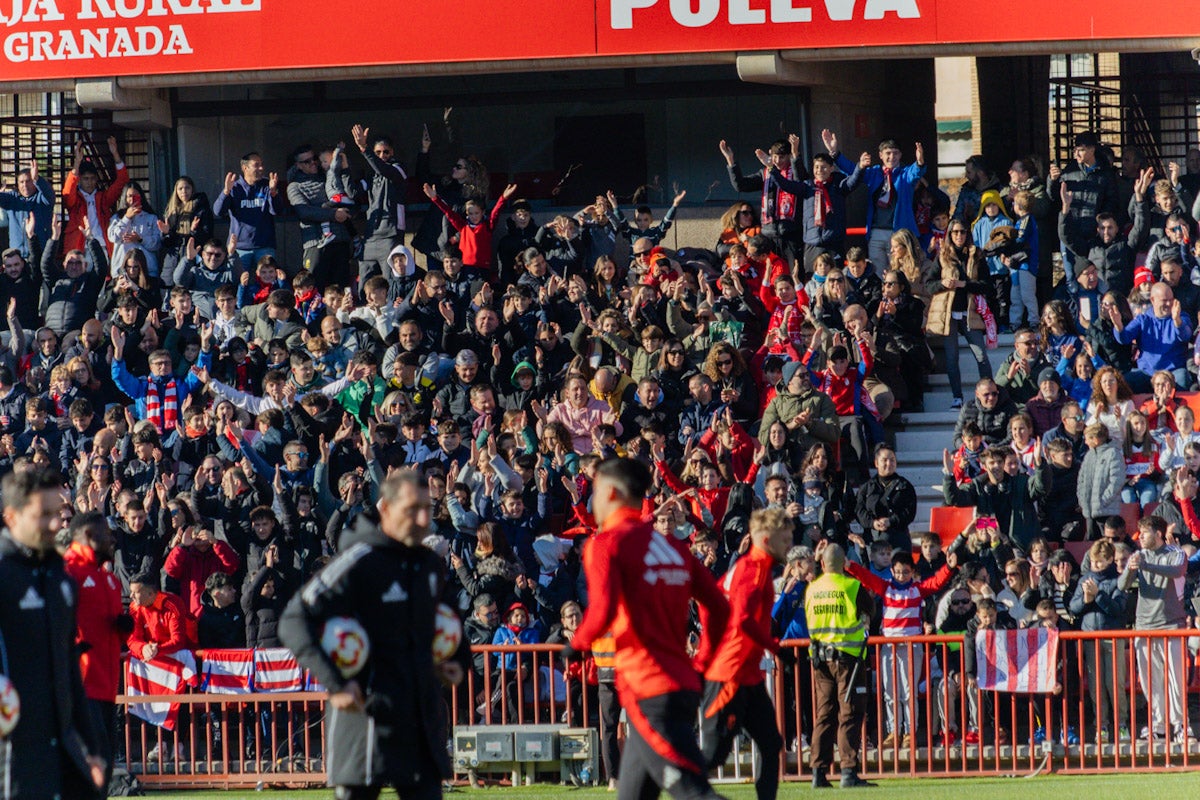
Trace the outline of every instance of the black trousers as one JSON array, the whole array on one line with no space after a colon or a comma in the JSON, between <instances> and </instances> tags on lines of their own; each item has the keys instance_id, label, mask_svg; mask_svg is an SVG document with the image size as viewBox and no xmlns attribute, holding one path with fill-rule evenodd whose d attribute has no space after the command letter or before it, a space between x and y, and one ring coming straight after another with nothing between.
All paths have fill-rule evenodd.
<instances>
[{"instance_id":1,"label":"black trousers","mask_svg":"<svg viewBox=\"0 0 1200 800\"><path fill-rule=\"evenodd\" d=\"M621 709L620 700L615 683L602 681L598 685L598 700L600 719L600 750L605 773L608 779L613 780L619 778L621 755L618 740L618 729Z\"/></svg>"},{"instance_id":2,"label":"black trousers","mask_svg":"<svg viewBox=\"0 0 1200 800\"><path fill-rule=\"evenodd\" d=\"M442 796L442 785L439 777L435 774L428 776L423 776L421 781L413 785L398 785L394 786L401 800L439 800ZM376 800L380 795L384 784L374 784L369 786L335 786L334 797L338 800Z\"/></svg>"},{"instance_id":3,"label":"black trousers","mask_svg":"<svg viewBox=\"0 0 1200 800\"><path fill-rule=\"evenodd\" d=\"M703 754L709 770L721 766L726 761L739 731L744 731L758 747L753 768L758 776L755 782L757 800L774 800L777 794L779 779L779 756L783 744L775 718L775 709L763 683L734 687L720 682L706 681L702 705Z\"/></svg>"},{"instance_id":4,"label":"black trousers","mask_svg":"<svg viewBox=\"0 0 1200 800\"><path fill-rule=\"evenodd\" d=\"M105 788L111 781L118 736L117 723L116 704L89 698L87 701L88 707L98 739L99 749L98 755L105 760Z\"/></svg>"},{"instance_id":5,"label":"black trousers","mask_svg":"<svg viewBox=\"0 0 1200 800\"><path fill-rule=\"evenodd\" d=\"M719 797L709 784L702 755L696 740L694 728L700 697L694 692L672 692L624 704L632 725L621 762L621 776L618 786L618 800L654 800L664 790L677 800Z\"/></svg>"}]
</instances>

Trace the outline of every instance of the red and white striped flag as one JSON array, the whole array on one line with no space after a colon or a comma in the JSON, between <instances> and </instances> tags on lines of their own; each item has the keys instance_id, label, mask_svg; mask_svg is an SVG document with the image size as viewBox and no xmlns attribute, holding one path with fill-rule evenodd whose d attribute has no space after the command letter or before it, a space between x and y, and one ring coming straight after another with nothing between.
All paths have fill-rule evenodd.
<instances>
[{"instance_id":1,"label":"red and white striped flag","mask_svg":"<svg viewBox=\"0 0 1200 800\"><path fill-rule=\"evenodd\" d=\"M1058 680L1058 630L1039 626L1035 628L1016 630L992 630L978 631L975 640L977 657L979 689L1023 693L1052 693Z\"/></svg>"},{"instance_id":2,"label":"red and white striped flag","mask_svg":"<svg viewBox=\"0 0 1200 800\"><path fill-rule=\"evenodd\" d=\"M185 686L195 686L197 682L195 659L191 651L182 650L171 654L160 654L146 662L131 656L128 664L126 680L126 693L131 696L169 695L182 693ZM150 723L170 731L175 730L179 707L178 703L164 702L130 703L129 712Z\"/></svg>"},{"instance_id":3,"label":"red and white striped flag","mask_svg":"<svg viewBox=\"0 0 1200 800\"><path fill-rule=\"evenodd\" d=\"M284 692L299 691L303 689L302 671L293 653L287 648L267 648L253 650L255 664L253 686L255 692Z\"/></svg>"},{"instance_id":4,"label":"red and white striped flag","mask_svg":"<svg viewBox=\"0 0 1200 800\"><path fill-rule=\"evenodd\" d=\"M254 651L247 649L211 649L204 651L201 666L201 691L218 694L244 694L252 691L252 679L255 664Z\"/></svg>"}]
</instances>

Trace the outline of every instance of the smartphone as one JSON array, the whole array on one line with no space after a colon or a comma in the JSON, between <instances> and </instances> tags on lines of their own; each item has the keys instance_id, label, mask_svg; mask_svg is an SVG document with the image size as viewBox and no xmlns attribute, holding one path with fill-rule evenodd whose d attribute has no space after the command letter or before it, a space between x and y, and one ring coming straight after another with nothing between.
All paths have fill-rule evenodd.
<instances>
[{"instance_id":1,"label":"smartphone","mask_svg":"<svg viewBox=\"0 0 1200 800\"><path fill-rule=\"evenodd\" d=\"M978 517L976 521L976 530L989 530L998 528L998 522L996 518L991 516Z\"/></svg>"}]
</instances>

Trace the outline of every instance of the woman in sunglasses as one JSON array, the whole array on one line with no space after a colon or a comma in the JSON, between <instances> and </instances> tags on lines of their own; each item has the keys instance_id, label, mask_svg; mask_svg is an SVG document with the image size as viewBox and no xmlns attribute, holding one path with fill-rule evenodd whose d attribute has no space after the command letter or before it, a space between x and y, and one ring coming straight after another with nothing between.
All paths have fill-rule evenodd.
<instances>
[{"instance_id":1,"label":"woman in sunglasses","mask_svg":"<svg viewBox=\"0 0 1200 800\"><path fill-rule=\"evenodd\" d=\"M940 270L925 285L933 295L925 328L928 334L943 337L946 367L953 395L951 409L960 409L963 404L962 382L958 359L960 336L966 341L976 362L980 380L992 377L992 369L984 345L986 303L979 302L988 290L988 274L982 251L972 244L970 230L964 221L955 220L950 225L939 256Z\"/></svg>"}]
</instances>

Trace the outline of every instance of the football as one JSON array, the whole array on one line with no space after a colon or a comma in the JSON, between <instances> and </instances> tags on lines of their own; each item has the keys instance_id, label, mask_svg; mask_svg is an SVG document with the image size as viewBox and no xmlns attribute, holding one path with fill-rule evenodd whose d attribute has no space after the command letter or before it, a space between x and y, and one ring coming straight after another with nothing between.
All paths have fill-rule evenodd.
<instances>
[{"instance_id":1,"label":"football","mask_svg":"<svg viewBox=\"0 0 1200 800\"><path fill-rule=\"evenodd\" d=\"M365 630L358 620L348 617L333 617L326 622L322 630L321 641L322 648L330 657L344 678L350 678L358 674L364 667L370 654L370 644Z\"/></svg>"},{"instance_id":2,"label":"football","mask_svg":"<svg viewBox=\"0 0 1200 800\"><path fill-rule=\"evenodd\" d=\"M457 614L447 605L443 603L438 605L435 617L435 627L432 645L434 664L441 664L453 656L458 649L462 640L463 631L461 622Z\"/></svg>"},{"instance_id":3,"label":"football","mask_svg":"<svg viewBox=\"0 0 1200 800\"><path fill-rule=\"evenodd\" d=\"M7 738L18 724L20 717L20 699L14 686L7 676L0 675L0 738Z\"/></svg>"}]
</instances>

